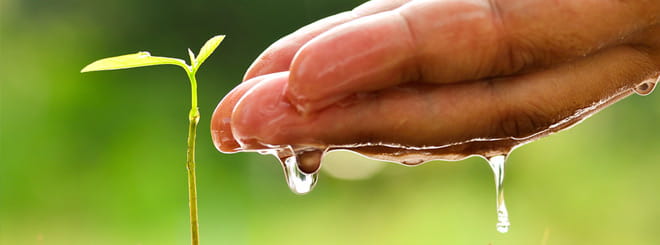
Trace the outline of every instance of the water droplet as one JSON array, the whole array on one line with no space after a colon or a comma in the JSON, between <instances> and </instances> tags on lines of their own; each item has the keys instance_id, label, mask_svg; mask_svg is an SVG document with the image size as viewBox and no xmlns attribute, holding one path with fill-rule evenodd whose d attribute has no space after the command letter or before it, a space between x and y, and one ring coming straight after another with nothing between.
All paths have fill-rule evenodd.
<instances>
[{"instance_id":1,"label":"water droplet","mask_svg":"<svg viewBox=\"0 0 660 245\"><path fill-rule=\"evenodd\" d=\"M313 173L318 171L321 163L321 159L325 152L317 149L306 149L301 151L297 151L298 163L298 168L306 173Z\"/></svg>"},{"instance_id":2,"label":"water droplet","mask_svg":"<svg viewBox=\"0 0 660 245\"><path fill-rule=\"evenodd\" d=\"M419 165L425 162L425 160L424 159L414 158L410 158L412 159L408 159L401 161L401 164L405 165L414 166Z\"/></svg>"},{"instance_id":3,"label":"water droplet","mask_svg":"<svg viewBox=\"0 0 660 245\"><path fill-rule=\"evenodd\" d=\"M643 82L635 87L634 90L638 95L644 96L649 94L652 93L656 85L656 82L652 80L648 80L648 81Z\"/></svg>"},{"instance_id":4,"label":"water droplet","mask_svg":"<svg viewBox=\"0 0 660 245\"><path fill-rule=\"evenodd\" d=\"M506 155L498 155L488 159L488 163L493 171L495 180L496 188L496 198L498 222L496 226L497 230L501 233L505 233L509 231L510 224L508 216L508 212L505 203L503 186L503 182L505 170L504 168L506 159Z\"/></svg>"},{"instance_id":5,"label":"water droplet","mask_svg":"<svg viewBox=\"0 0 660 245\"><path fill-rule=\"evenodd\" d=\"M318 169L320 165L320 160L323 153L319 151L308 151L295 154L288 154L285 156L280 155L278 157L284 169L285 178L290 189L296 194L306 194L312 190L316 184L318 179ZM314 172L306 172L300 169L300 164L312 165L316 165L316 168ZM284 151L287 153L291 153L294 151Z\"/></svg>"},{"instance_id":6,"label":"water droplet","mask_svg":"<svg viewBox=\"0 0 660 245\"><path fill-rule=\"evenodd\" d=\"M272 154L272 150L257 150L257 154L258 153L262 155L265 155Z\"/></svg>"}]
</instances>

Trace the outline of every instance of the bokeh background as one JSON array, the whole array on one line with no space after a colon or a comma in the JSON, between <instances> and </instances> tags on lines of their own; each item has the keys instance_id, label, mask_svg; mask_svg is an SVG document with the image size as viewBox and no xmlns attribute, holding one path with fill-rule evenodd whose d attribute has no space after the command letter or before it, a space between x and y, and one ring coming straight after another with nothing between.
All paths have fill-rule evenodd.
<instances>
[{"instance_id":1,"label":"bokeh background","mask_svg":"<svg viewBox=\"0 0 660 245\"><path fill-rule=\"evenodd\" d=\"M201 240L205 244L658 244L660 221L660 95L632 96L598 114L574 128L519 148L509 158L505 183L512 228L508 234L497 234L493 177L484 160L477 158L456 162L434 162L414 168L371 161L345 153L330 155L324 164L332 171L322 171L317 189L305 196L293 195L287 188L279 165L274 158L250 153L224 155L213 149L208 128L210 115L216 104L240 79L252 60L272 42L314 20L358 6L359 0L253 0L247 1L201 0L124 0L102 1L72 0L0 0L0 244L189 244L186 180L184 163L189 90L185 75L179 68L166 66L84 74L78 70L95 59L147 50L160 56L187 57L186 48L197 50L207 38L220 33L228 36L198 74L202 115L198 143L198 180Z\"/></svg>"}]
</instances>

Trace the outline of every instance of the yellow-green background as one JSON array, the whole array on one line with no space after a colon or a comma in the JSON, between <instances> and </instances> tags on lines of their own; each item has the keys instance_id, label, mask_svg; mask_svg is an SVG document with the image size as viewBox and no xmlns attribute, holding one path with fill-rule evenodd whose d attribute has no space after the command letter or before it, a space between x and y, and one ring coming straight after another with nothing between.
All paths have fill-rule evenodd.
<instances>
[{"instance_id":1,"label":"yellow-green background","mask_svg":"<svg viewBox=\"0 0 660 245\"><path fill-rule=\"evenodd\" d=\"M222 155L213 148L208 131L210 114L219 100L238 82L253 59L273 41L316 19L359 5L357 0L235 1L91 0L1 0L0 11L0 245L29 244L187 244L188 240L186 177L184 165L189 89L184 72L174 66L85 74L78 71L94 59L146 50L162 56L187 57L186 48L198 49L206 39L218 33L228 37L199 73L201 119L198 143L199 208L202 244L660 244L660 95L629 97L572 129L517 149L508 162L506 193L512 224L509 234L497 234L492 174L483 160L475 158L459 162L434 162L414 168L388 164L372 178L361 180L341 180L322 172L318 187L309 195L297 196L288 191L275 158L249 154Z\"/></svg>"}]
</instances>

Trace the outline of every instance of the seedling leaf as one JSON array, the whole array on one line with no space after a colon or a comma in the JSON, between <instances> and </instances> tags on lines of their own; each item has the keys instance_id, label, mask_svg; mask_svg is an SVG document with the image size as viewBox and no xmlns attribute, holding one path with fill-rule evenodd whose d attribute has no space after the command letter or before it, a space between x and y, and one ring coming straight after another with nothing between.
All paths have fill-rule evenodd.
<instances>
[{"instance_id":1,"label":"seedling leaf","mask_svg":"<svg viewBox=\"0 0 660 245\"><path fill-rule=\"evenodd\" d=\"M191 66L195 67L197 62L195 56L195 55L190 48L189 50L188 48L189 59L190 57Z\"/></svg>"},{"instance_id":2,"label":"seedling leaf","mask_svg":"<svg viewBox=\"0 0 660 245\"><path fill-rule=\"evenodd\" d=\"M177 65L187 70L189 68L183 60L179 59L164 57L151 56L149 52L137 52L139 53L106 58L95 61L81 70L81 72L101 71L108 70L114 70L157 65Z\"/></svg>"},{"instance_id":3,"label":"seedling leaf","mask_svg":"<svg viewBox=\"0 0 660 245\"><path fill-rule=\"evenodd\" d=\"M214 51L223 40L226 37L223 35L217 35L207 41L200 50L196 59L197 64L196 62L195 68L198 68Z\"/></svg>"},{"instance_id":4,"label":"seedling leaf","mask_svg":"<svg viewBox=\"0 0 660 245\"><path fill-rule=\"evenodd\" d=\"M190 81L191 87L191 109L189 115L189 121L186 165L188 178L189 208L190 213L191 241L193 245L199 245L199 229L197 205L196 177L195 168L195 143L198 124L200 116L197 95L197 81L195 77L196 72L199 67L214 51L224 38L224 35L218 35L207 41L201 49L197 58L189 48L188 51L191 64L189 67L184 60L165 57L157 57L151 56L149 52L144 52L107 58L95 61L82 69L81 72L85 72L122 69L158 65L176 65L182 67L186 72Z\"/></svg>"}]
</instances>

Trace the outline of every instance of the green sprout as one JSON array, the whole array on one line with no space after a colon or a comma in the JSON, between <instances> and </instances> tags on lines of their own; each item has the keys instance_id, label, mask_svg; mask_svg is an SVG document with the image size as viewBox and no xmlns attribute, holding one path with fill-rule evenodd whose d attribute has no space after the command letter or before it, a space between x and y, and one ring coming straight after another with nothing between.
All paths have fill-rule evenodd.
<instances>
[{"instance_id":1,"label":"green sprout","mask_svg":"<svg viewBox=\"0 0 660 245\"><path fill-rule=\"evenodd\" d=\"M95 61L82 69L81 72L113 70L159 65L176 65L182 67L186 72L190 81L191 87L191 108L189 114L189 126L187 144L187 160L186 164L188 177L189 207L190 215L191 235L192 245L199 245L199 233L195 166L195 143L197 126L200 117L197 99L197 83L195 75L202 64L215 50L225 37L224 35L219 35L213 37L206 42L200 50L197 56L189 49L188 50L191 65L187 65L184 60L174 58L151 56L149 52L138 52L138 53L107 58Z\"/></svg>"}]
</instances>

